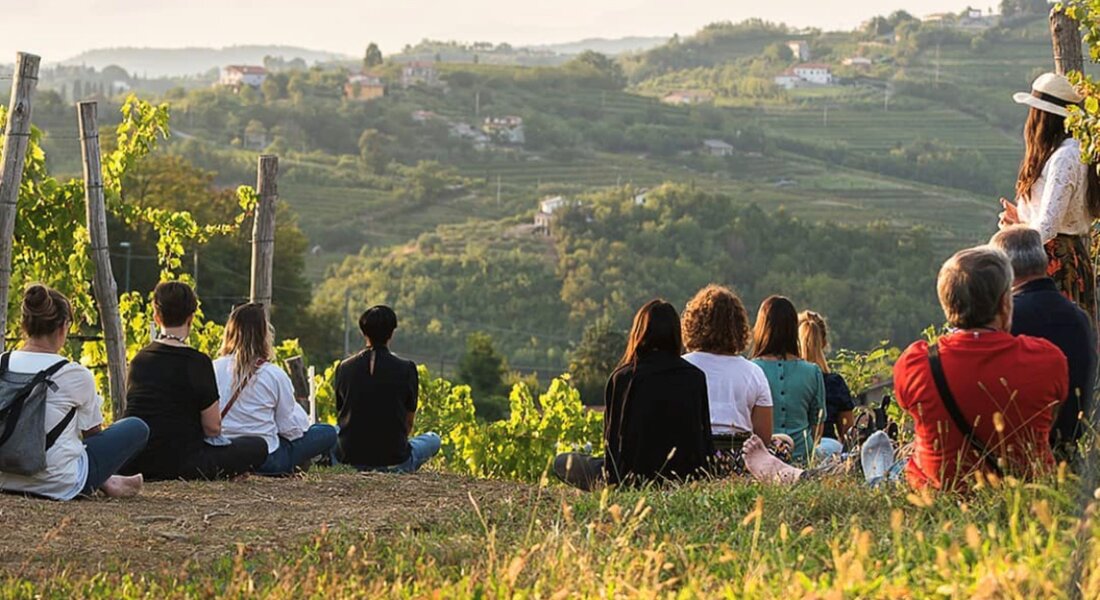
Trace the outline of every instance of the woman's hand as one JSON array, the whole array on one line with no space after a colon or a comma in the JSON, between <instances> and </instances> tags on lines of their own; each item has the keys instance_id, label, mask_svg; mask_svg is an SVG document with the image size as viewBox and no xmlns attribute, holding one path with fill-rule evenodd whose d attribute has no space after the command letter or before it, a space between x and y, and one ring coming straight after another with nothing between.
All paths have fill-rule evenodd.
<instances>
[{"instance_id":1,"label":"woman's hand","mask_svg":"<svg viewBox=\"0 0 1100 600\"><path fill-rule=\"evenodd\" d=\"M1017 208L1013 203L1002 197L1000 200L1003 210L999 215L998 227L1001 229L1014 225L1020 224Z\"/></svg>"}]
</instances>

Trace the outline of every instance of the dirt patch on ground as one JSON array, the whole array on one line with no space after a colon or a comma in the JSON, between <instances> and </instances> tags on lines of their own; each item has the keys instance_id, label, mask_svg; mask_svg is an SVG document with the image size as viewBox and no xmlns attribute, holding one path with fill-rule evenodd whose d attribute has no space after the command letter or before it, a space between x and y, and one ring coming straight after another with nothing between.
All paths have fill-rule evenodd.
<instances>
[{"instance_id":1,"label":"dirt patch on ground","mask_svg":"<svg viewBox=\"0 0 1100 600\"><path fill-rule=\"evenodd\" d=\"M243 543L249 553L293 548L325 528L383 534L434 525L473 509L470 498L487 507L500 502L524 502L532 497L533 488L519 484L433 473L408 476L386 474L316 473L290 479L251 477L235 482L160 482L148 484L140 497L122 500L99 498L65 503L0 494L0 521L5 533L0 538L0 575L32 577L36 574L61 569L76 573L125 570L143 572L210 561L233 553Z\"/></svg>"}]
</instances>

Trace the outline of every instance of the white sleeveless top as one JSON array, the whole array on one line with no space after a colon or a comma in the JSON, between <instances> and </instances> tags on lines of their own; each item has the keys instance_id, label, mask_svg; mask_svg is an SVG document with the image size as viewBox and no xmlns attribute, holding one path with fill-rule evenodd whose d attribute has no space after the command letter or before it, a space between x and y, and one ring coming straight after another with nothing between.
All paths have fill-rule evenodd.
<instances>
[{"instance_id":1,"label":"white sleeveless top","mask_svg":"<svg viewBox=\"0 0 1100 600\"><path fill-rule=\"evenodd\" d=\"M1029 199L1017 198L1019 221L1038 231L1045 243L1059 234L1079 236L1089 234L1091 223L1087 205L1087 171L1089 167L1081 162L1078 141L1072 137L1065 140L1047 161L1040 176L1034 184Z\"/></svg>"}]
</instances>

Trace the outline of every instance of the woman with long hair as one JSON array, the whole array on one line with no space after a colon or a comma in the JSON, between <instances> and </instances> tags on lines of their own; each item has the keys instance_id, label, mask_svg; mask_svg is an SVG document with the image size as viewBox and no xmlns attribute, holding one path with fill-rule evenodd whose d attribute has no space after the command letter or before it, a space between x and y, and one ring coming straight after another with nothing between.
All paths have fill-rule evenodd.
<instances>
[{"instance_id":1,"label":"woman with long hair","mask_svg":"<svg viewBox=\"0 0 1100 600\"><path fill-rule=\"evenodd\" d=\"M747 437L754 433L769 445L771 440L773 412L770 387L762 369L742 356L749 343L749 317L740 298L731 290L723 286L709 285L698 292L688 303L683 314L682 332L687 352L683 358L706 374L712 436L717 450L735 452Z\"/></svg>"},{"instance_id":2,"label":"woman with long hair","mask_svg":"<svg viewBox=\"0 0 1100 600\"><path fill-rule=\"evenodd\" d=\"M273 332L263 304L249 303L234 308L227 322L219 358L213 362L219 391L223 433L226 437L255 436L265 439L268 453L265 462L255 471L262 475L289 475L300 469L306 469L314 458L328 454L336 444L337 434L335 427L325 424L310 425L308 416L295 399L293 385L287 373L274 364Z\"/></svg>"},{"instance_id":3,"label":"woman with long hair","mask_svg":"<svg viewBox=\"0 0 1100 600\"><path fill-rule=\"evenodd\" d=\"M821 440L816 454L821 457L842 453L848 431L853 423L854 402L848 385L841 374L832 372L826 359L826 353L828 349L828 329L824 317L813 311L805 311L799 314L798 334L802 359L817 365L823 374L825 389L825 415Z\"/></svg>"},{"instance_id":4,"label":"woman with long hair","mask_svg":"<svg viewBox=\"0 0 1100 600\"><path fill-rule=\"evenodd\" d=\"M1047 72L1034 81L1031 94L1022 92L1014 95L1015 102L1031 106L1024 131L1025 154L1020 166L1016 186L1016 204L1001 198L1000 228L1022 223L1040 232L1049 258L1048 271L1062 293L1075 302L1092 318L1096 319L1095 272L1090 256L1092 220L1100 216L1100 181L1095 164L1083 164L1079 143L1066 130L1067 107L1079 104L1084 99L1064 76Z\"/></svg>"},{"instance_id":5,"label":"woman with long hair","mask_svg":"<svg viewBox=\"0 0 1100 600\"><path fill-rule=\"evenodd\" d=\"M783 296L770 296L761 304L753 332L753 359L763 370L769 382L773 401L774 433L787 435L794 441L790 456L795 463L806 463L812 454L812 449L821 435L825 398L825 389L822 371L817 365L804 360L800 357L798 334L798 314L792 302Z\"/></svg>"},{"instance_id":6,"label":"woman with long hair","mask_svg":"<svg viewBox=\"0 0 1100 600\"><path fill-rule=\"evenodd\" d=\"M555 474L565 482L583 489L590 489L602 481L613 484L639 484L650 481L680 481L704 475L714 451L711 439L706 377L703 372L682 358L681 323L675 307L662 300L652 300L644 305L635 316L625 351L616 370L612 373L605 390L605 458L598 459L575 453L559 455L554 464Z\"/></svg>"}]
</instances>

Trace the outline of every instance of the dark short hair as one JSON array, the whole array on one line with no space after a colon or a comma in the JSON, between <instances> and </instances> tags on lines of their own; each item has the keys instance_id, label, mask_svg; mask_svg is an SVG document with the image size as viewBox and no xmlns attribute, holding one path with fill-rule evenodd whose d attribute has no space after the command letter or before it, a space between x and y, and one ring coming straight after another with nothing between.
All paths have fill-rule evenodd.
<instances>
[{"instance_id":1,"label":"dark short hair","mask_svg":"<svg viewBox=\"0 0 1100 600\"><path fill-rule=\"evenodd\" d=\"M398 325L397 316L393 309L385 305L377 305L367 309L361 316L359 320L359 326L362 333L370 342L372 346L387 344Z\"/></svg>"},{"instance_id":2,"label":"dark short hair","mask_svg":"<svg viewBox=\"0 0 1100 600\"><path fill-rule=\"evenodd\" d=\"M760 307L753 332L753 344L752 357L793 355L799 357L798 324L798 314L792 302L786 297L773 295L765 299Z\"/></svg>"},{"instance_id":3,"label":"dark short hair","mask_svg":"<svg viewBox=\"0 0 1100 600\"><path fill-rule=\"evenodd\" d=\"M32 284L25 289L21 307L22 316L21 325L24 334L28 337L36 337L53 334L73 320L71 304L67 298L59 292L41 284Z\"/></svg>"},{"instance_id":4,"label":"dark short hair","mask_svg":"<svg viewBox=\"0 0 1100 600\"><path fill-rule=\"evenodd\" d=\"M162 324L167 327L177 327L183 325L198 309L198 300L196 294L188 284L177 281L159 282L154 291L154 309L156 314L160 316Z\"/></svg>"}]
</instances>

